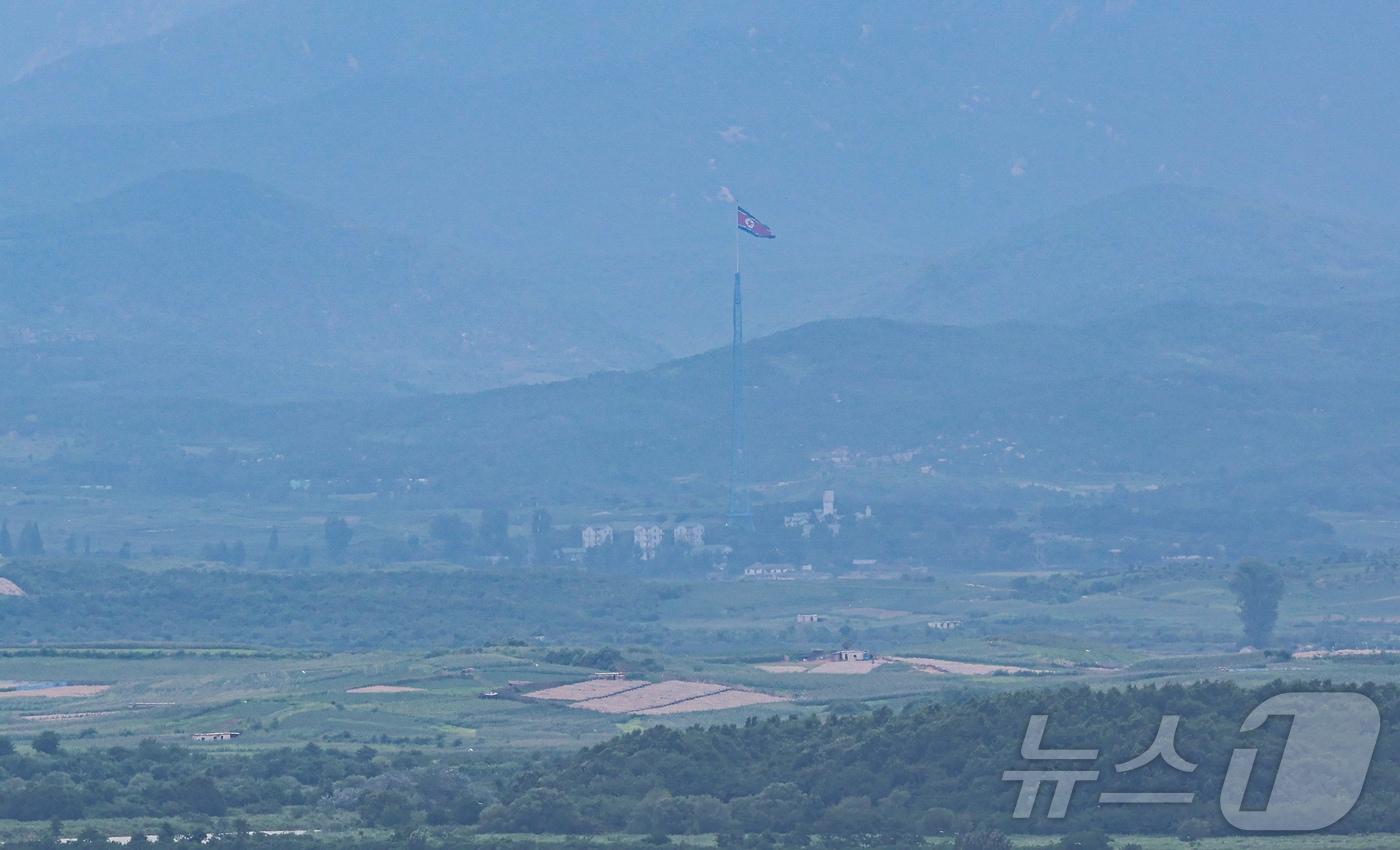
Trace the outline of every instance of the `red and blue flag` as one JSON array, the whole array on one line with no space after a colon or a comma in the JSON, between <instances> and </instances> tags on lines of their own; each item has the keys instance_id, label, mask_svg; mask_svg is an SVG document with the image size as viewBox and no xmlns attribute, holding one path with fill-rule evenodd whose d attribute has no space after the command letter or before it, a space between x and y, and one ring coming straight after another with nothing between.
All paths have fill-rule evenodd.
<instances>
[{"instance_id":1,"label":"red and blue flag","mask_svg":"<svg viewBox=\"0 0 1400 850\"><path fill-rule=\"evenodd\" d=\"M737 210L738 216L738 228L743 231L755 237L771 239L776 237L769 227L758 220L751 214L740 206Z\"/></svg>"}]
</instances>

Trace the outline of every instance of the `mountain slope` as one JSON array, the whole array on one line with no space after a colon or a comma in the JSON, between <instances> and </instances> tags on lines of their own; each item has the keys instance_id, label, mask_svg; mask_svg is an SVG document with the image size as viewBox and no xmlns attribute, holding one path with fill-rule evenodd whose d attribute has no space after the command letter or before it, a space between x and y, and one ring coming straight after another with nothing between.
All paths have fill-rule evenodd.
<instances>
[{"instance_id":1,"label":"mountain slope","mask_svg":"<svg viewBox=\"0 0 1400 850\"><path fill-rule=\"evenodd\" d=\"M887 305L871 305L892 315L942 322L977 323L1020 319L1075 322L1130 312L1150 305L1178 301L1313 306L1400 297L1400 228L1304 214L1284 206L1247 202L1215 191L1159 184L1121 193L1028 226L938 263Z\"/></svg>"},{"instance_id":2,"label":"mountain slope","mask_svg":"<svg viewBox=\"0 0 1400 850\"><path fill-rule=\"evenodd\" d=\"M1400 472L1393 422L1400 413L1400 344L1387 330L1400 320L1400 300L1322 310L1172 305L1084 328L1013 324L974 328L918 325L871 319L819 322L750 343L748 367L749 465L755 482L842 480L877 475L882 487L1046 481L1058 487L1127 479L1177 485L1215 481L1209 493L1248 493L1251 504L1356 507L1392 499ZM76 405L57 399L12 404L0 424L26 438L66 441L69 448L43 474L141 484L147 475L193 488L246 487L249 475L272 486L307 477L327 487L380 487L385 482L425 479L449 491L576 502L672 491L706 499L724 492L728 446L728 357L722 349L650 369L469 395L255 407L179 403ZM183 446L244 446L235 452L188 458ZM1349 490L1334 486L1364 470L1368 486ZM136 455L144 458L145 472L112 461ZM1200 508L1201 494L1180 497Z\"/></svg>"},{"instance_id":3,"label":"mountain slope","mask_svg":"<svg viewBox=\"0 0 1400 850\"><path fill-rule=\"evenodd\" d=\"M242 171L352 219L467 241L479 233L538 251L598 245L620 213L648 223L648 240L702 248L721 225L721 185L782 225L783 238L881 251L939 251L1114 191L1160 179L1198 181L1250 196L1275 196L1400 221L1400 171L1385 153L1397 130L1388 118L1397 80L1390 54L1400 22L1387 6L1359 7L1344 17L1308 4L1289 4L1286 13L1240 5L1205 16L1145 3L1088 7L885 4L877 8L731 2L685 5L629 3L602 14L592 4L321 3L246 3L128 46L84 52L0 91L0 208L19 211L93 197L171 166Z\"/></svg>"},{"instance_id":4,"label":"mountain slope","mask_svg":"<svg viewBox=\"0 0 1400 850\"><path fill-rule=\"evenodd\" d=\"M7 305L0 326L9 356L33 386L87 386L105 392L195 396L322 397L353 391L387 392L397 386L463 390L652 362L659 353L595 317L553 309L534 300L523 285L472 260L371 230L346 225L240 176L216 172L175 172L65 212L14 220L0 226L0 287Z\"/></svg>"},{"instance_id":5,"label":"mountain slope","mask_svg":"<svg viewBox=\"0 0 1400 850\"><path fill-rule=\"evenodd\" d=\"M0 18L6 25L0 29L0 83L12 83L76 52L138 40L165 30L229 3L234 0L61 0L57 2L35 3L28 0L0 0Z\"/></svg>"}]
</instances>

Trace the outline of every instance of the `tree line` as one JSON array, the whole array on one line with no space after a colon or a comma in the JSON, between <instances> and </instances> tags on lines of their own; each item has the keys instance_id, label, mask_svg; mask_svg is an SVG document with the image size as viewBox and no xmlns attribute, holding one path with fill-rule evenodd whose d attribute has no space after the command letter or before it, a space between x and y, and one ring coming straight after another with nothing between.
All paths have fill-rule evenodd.
<instances>
[{"instance_id":1,"label":"tree line","mask_svg":"<svg viewBox=\"0 0 1400 850\"><path fill-rule=\"evenodd\" d=\"M1261 690L1207 682L1101 690L1078 687L974 697L847 716L775 718L746 724L680 729L657 727L631 733L522 772L480 816L483 829L502 832L762 833L951 835L977 831L1155 833L1195 838L1232 832L1220 813L1218 793L1235 747L1259 748L1259 764L1277 763L1287 729L1271 728L1245 736L1237 730L1248 713L1268 696L1290 690L1340 689L1328 683L1275 683ZM1075 795L1065 820L1011 818L1019 787L1002 779L1003 770L1028 769L1019 751L1030 716L1048 714L1056 746L1099 749L1100 786ZM1355 809L1333 829L1343 832L1397 832L1400 822L1400 688L1390 685L1358 688L1379 704L1385 724L1365 792ZM1177 750L1200 769L1182 774L1160 762L1120 776L1113 767L1146 751L1164 714L1180 715ZM1101 791L1193 791L1194 801L1186 805L1099 806L1096 795ZM1262 807L1263 799L1246 797L1247 803Z\"/></svg>"}]
</instances>

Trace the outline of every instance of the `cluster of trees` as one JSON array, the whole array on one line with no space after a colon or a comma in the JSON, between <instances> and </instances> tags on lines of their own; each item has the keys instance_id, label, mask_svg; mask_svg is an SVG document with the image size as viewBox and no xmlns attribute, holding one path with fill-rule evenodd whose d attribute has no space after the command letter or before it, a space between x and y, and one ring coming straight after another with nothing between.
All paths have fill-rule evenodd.
<instances>
[{"instance_id":1,"label":"cluster of trees","mask_svg":"<svg viewBox=\"0 0 1400 850\"><path fill-rule=\"evenodd\" d=\"M12 538L7 520L0 519L0 556L35 556L44 554L45 546L43 538L37 523L29 521L23 525L17 539Z\"/></svg>"},{"instance_id":2,"label":"cluster of trees","mask_svg":"<svg viewBox=\"0 0 1400 850\"><path fill-rule=\"evenodd\" d=\"M202 547L201 554L205 560L215 561L234 566L241 566L246 562L247 556L246 548L242 540L237 540L232 544L220 540L217 544L206 544Z\"/></svg>"},{"instance_id":3,"label":"cluster of trees","mask_svg":"<svg viewBox=\"0 0 1400 850\"><path fill-rule=\"evenodd\" d=\"M580 571L502 566L448 571L430 568L397 571L351 571L317 568L277 571L171 568L155 574L117 562L52 558L43 561L18 559L7 564L5 574L31 594L24 604L0 606L0 628L12 643L84 643L161 640L179 643L253 645L342 650L385 646L418 647L477 646L545 632L557 641L585 645L642 645L679 649L658 615L663 601L684 589L638 580L601 581ZM131 609L144 611L139 621L129 616Z\"/></svg>"},{"instance_id":4,"label":"cluster of trees","mask_svg":"<svg viewBox=\"0 0 1400 850\"><path fill-rule=\"evenodd\" d=\"M364 825L393 830L403 847L411 836L425 847L433 830L575 835L629 832L666 844L668 835L714 833L725 850L770 850L816 846L835 849L923 847L923 837L943 838L950 850L1010 850L1004 832L1045 832L1045 846L1063 850L1107 850L1109 833L1158 833L1193 839L1230 832L1219 813L1217 793L1235 748L1258 748L1260 765L1277 764L1287 736L1286 724L1240 734L1239 725L1254 707L1275 693L1337 686L1278 682L1256 690L1219 682L1096 691L1086 687L1025 691L854 714L781 718L725 726L647 729L565 756L469 771L413 751L329 750L311 744L229 758L146 740L133 747L69 749L55 732L42 733L23 748L0 736L0 818L37 822L81 818L177 818L187 827L217 818L275 814L291 806L317 805L354 813ZM1001 779L1004 769L1030 768L1019 752L1028 721L1033 714L1049 714L1053 736L1046 746L1099 749L1100 780L1074 794L1067 819L1011 820L1018 787ZM1367 786L1356 808L1333 829L1340 832L1400 832L1400 687L1358 687L1379 705L1384 726ZM1147 752L1165 714L1180 715L1174 750L1199 768L1181 773L1163 761L1120 774L1111 767ZM1193 791L1195 803L1170 806L1099 806L1098 791ZM1247 808L1261 804L1269 784L1263 781L1245 799Z\"/></svg>"},{"instance_id":5,"label":"cluster of trees","mask_svg":"<svg viewBox=\"0 0 1400 850\"><path fill-rule=\"evenodd\" d=\"M45 555L47 550L44 538L37 523L31 520L24 524L16 537L12 537L7 520L0 519L0 556L33 557ZM92 537L88 534L81 535L70 533L63 538L63 553L70 558L90 556L94 554ZM116 551L104 553L123 559L133 557L132 545L125 541Z\"/></svg>"},{"instance_id":6,"label":"cluster of trees","mask_svg":"<svg viewBox=\"0 0 1400 850\"><path fill-rule=\"evenodd\" d=\"M657 727L621 737L519 775L481 815L483 829L508 832L773 833L952 835L984 829L1123 832L1205 835L1230 831L1219 812L1218 793L1234 748L1259 748L1259 764L1276 764L1287 729L1271 728L1242 735L1239 724L1255 706L1274 693L1325 686L1277 683L1254 691L1221 682L1094 691L1086 687L1022 692L824 719L815 716L682 730ZM1100 782L1074 796L1066 820L1012 821L1018 786L1001 780L1003 770L1036 767L1023 761L1019 751L1030 716L1050 715L1056 745L1099 749ZM1400 688L1362 687L1379 705L1386 724L1366 791L1356 809L1335 828L1340 831L1400 832ZM1184 774L1161 762L1118 775L1112 767L1147 751L1165 714L1181 715L1176 751L1200 768ZM1193 791L1195 803L1169 806L1097 806L1098 791Z\"/></svg>"},{"instance_id":7,"label":"cluster of trees","mask_svg":"<svg viewBox=\"0 0 1400 850\"><path fill-rule=\"evenodd\" d=\"M216 833L215 819L227 819L236 825L245 817L283 813L288 807L323 806L355 813L362 825L402 830L423 826L471 826L492 794L490 788L413 750L382 755L367 745L354 751L321 748L315 744L253 753L247 757L229 758L146 740L133 747L69 749L53 731L35 737L25 749L0 736L0 818L22 821L49 821L58 835L62 822L81 818L166 819L161 831L170 837ZM247 839L245 826L235 826L238 840Z\"/></svg>"},{"instance_id":8,"label":"cluster of trees","mask_svg":"<svg viewBox=\"0 0 1400 850\"><path fill-rule=\"evenodd\" d=\"M504 562L532 565L555 563L557 550L567 544L567 539L554 526L550 512L536 508L530 515L525 533L513 535L511 515L505 508L492 507L482 510L478 524L474 524L459 513L447 512L436 514L428 522L425 535L415 534L381 540L378 554L380 559L391 562L430 559L440 559L457 562ZM326 526L328 551L344 554L350 540L351 530L340 520L331 517Z\"/></svg>"},{"instance_id":9,"label":"cluster of trees","mask_svg":"<svg viewBox=\"0 0 1400 850\"><path fill-rule=\"evenodd\" d=\"M311 805L338 788L361 784L396 768L393 760L378 757L369 747L357 753L323 749L314 745L262 752L236 759L214 757L192 750L147 740L135 746L100 749L68 748L56 733L49 731L34 737L26 751L0 736L0 818L24 821L71 820L81 818L176 817L191 819L222 817L231 813L276 813L289 805ZM423 760L421 756L407 756L409 767Z\"/></svg>"},{"instance_id":10,"label":"cluster of trees","mask_svg":"<svg viewBox=\"0 0 1400 850\"><path fill-rule=\"evenodd\" d=\"M549 650L542 655L542 660L552 664L589 668L607 671L659 671L664 667L657 659L650 657L639 658L627 655L611 646L600 649L564 648Z\"/></svg>"},{"instance_id":11,"label":"cluster of trees","mask_svg":"<svg viewBox=\"0 0 1400 850\"><path fill-rule=\"evenodd\" d=\"M1237 610L1243 629L1243 644L1261 649L1269 647L1278 618L1279 607L1286 588L1284 574L1278 566L1250 558L1237 564L1227 580L1227 585L1236 598ZM1019 576L1011 582L1012 591L1020 598L1044 603L1059 604L1069 603L1088 594L1112 592L1121 588L1123 584L1141 576L1133 573L1105 574L1084 576L1068 573L1058 573L1047 577Z\"/></svg>"},{"instance_id":12,"label":"cluster of trees","mask_svg":"<svg viewBox=\"0 0 1400 850\"><path fill-rule=\"evenodd\" d=\"M205 560L232 566L242 566L251 560L263 567L284 569L309 567L313 559L311 547L305 545L294 547L282 547L279 530L275 527L270 530L262 551L254 556L242 539L237 539L231 542L221 540L216 543L207 543L201 548L200 555ZM346 534L350 533L348 524L344 524L344 520L339 520L346 530ZM342 550L336 553L336 558L344 555Z\"/></svg>"},{"instance_id":13,"label":"cluster of trees","mask_svg":"<svg viewBox=\"0 0 1400 850\"><path fill-rule=\"evenodd\" d=\"M436 550L435 554L450 560L459 560L471 555L505 559L509 561L536 564L553 562L555 552L563 542L556 534L551 514L546 509L535 509L531 514L527 532L523 537L511 536L511 519L507 510L500 507L492 507L481 511L479 525L475 527L458 513L440 513L431 519L428 526L428 536Z\"/></svg>"}]
</instances>

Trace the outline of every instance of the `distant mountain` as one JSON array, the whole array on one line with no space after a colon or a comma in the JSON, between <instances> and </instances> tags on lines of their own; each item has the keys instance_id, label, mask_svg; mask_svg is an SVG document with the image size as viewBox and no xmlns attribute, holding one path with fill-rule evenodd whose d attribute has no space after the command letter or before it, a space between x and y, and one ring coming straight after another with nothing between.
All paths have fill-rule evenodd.
<instances>
[{"instance_id":1,"label":"distant mountain","mask_svg":"<svg viewBox=\"0 0 1400 850\"><path fill-rule=\"evenodd\" d=\"M70 210L0 223L0 355L8 364L12 390L270 399L331 397L348 393L474 389L652 363L662 354L595 313L551 308L520 283L467 257L343 222L243 177L222 172L172 172Z\"/></svg>"},{"instance_id":2,"label":"distant mountain","mask_svg":"<svg viewBox=\"0 0 1400 850\"><path fill-rule=\"evenodd\" d=\"M1019 229L1004 237L954 255L938 263L884 306L876 303L883 293L866 302L874 311L935 322L980 323L1013 320L1072 322L1128 313L1155 304L1182 301L1317 306L1400 297L1400 228L1306 214L1285 206L1249 202L1214 191L1183 186L1155 185L1124 192Z\"/></svg>"},{"instance_id":3,"label":"distant mountain","mask_svg":"<svg viewBox=\"0 0 1400 850\"><path fill-rule=\"evenodd\" d=\"M1258 216L1230 200L1191 200L1181 188L1130 194L1049 225L1064 209L1145 184L1180 182L1400 223L1400 169L1389 155L1400 19L1388 5L1354 5L1346 16L1306 3L1218 8L1208 15L1166 4L834 4L717 2L417 2L248 0L188 17L149 36L76 51L0 88L0 218L26 217L92 201L174 169L240 172L334 218L454 249L514 280L546 307L622 333L661 355L685 355L725 341L736 197L777 228L776 243L743 245L752 332L873 313L942 323L1093 316L1194 296L1288 304L1319 286L1370 287L1389 268L1392 238L1321 234L1265 205ZM577 368L543 355L486 381L644 362L590 351L580 338ZM981 244L993 233L1012 233L1004 243L958 255L921 281L917 271L953 250ZM114 0L113 8L137 10L157 0Z\"/></svg>"},{"instance_id":4,"label":"distant mountain","mask_svg":"<svg viewBox=\"0 0 1400 850\"><path fill-rule=\"evenodd\" d=\"M1355 4L1345 16L1315 4L1235 5L1210 12L1150 3L1050 4L885 3L874 6L731 0L703 3L411 3L251 0L138 41L76 53L0 90L0 209L16 213L92 198L169 168L217 168L245 173L344 217L473 246L549 255L637 242L703 252L727 237L730 193L765 214L805 254L938 253L1116 191L1157 180L1185 181L1400 222L1400 169L1389 154L1400 18L1388 4Z\"/></svg>"},{"instance_id":5,"label":"distant mountain","mask_svg":"<svg viewBox=\"0 0 1400 850\"><path fill-rule=\"evenodd\" d=\"M54 0L43 5L0 0L0 9L15 6L6 17L15 46L33 48L46 42L69 43L68 50L50 49L19 78L0 90L0 127L100 125L217 115L298 100L362 78L415 74L426 80L446 74L454 79L483 80L537 68L568 69L608 55L619 57L658 51L695 23L696 14L636 0L620 0L603 9L583 0L484 0L471 4L426 0L409 7L363 0L302 0L291 4L274 0Z\"/></svg>"},{"instance_id":6,"label":"distant mountain","mask_svg":"<svg viewBox=\"0 0 1400 850\"><path fill-rule=\"evenodd\" d=\"M228 5L235 0L53 0L37 3L26 0L0 0L0 18L5 24L0 30L0 84L13 82L80 51L138 40L166 30L222 6Z\"/></svg>"}]
</instances>

